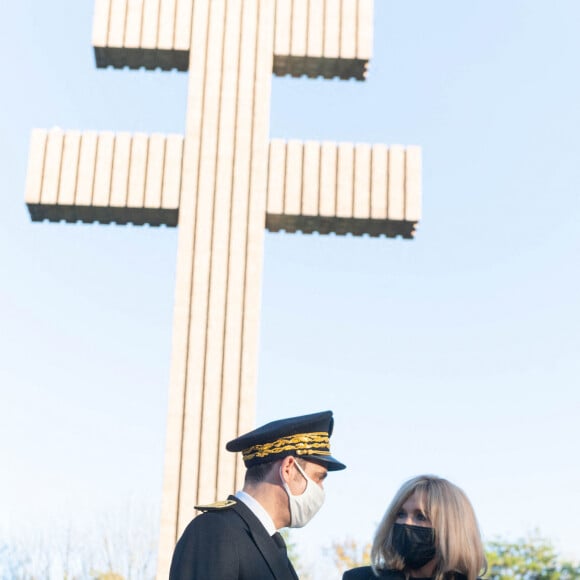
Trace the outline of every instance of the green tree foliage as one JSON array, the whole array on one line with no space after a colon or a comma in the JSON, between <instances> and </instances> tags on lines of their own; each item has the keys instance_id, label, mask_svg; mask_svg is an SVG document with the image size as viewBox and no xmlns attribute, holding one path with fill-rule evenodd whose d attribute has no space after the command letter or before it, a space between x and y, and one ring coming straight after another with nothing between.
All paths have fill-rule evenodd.
<instances>
[{"instance_id":1,"label":"green tree foliage","mask_svg":"<svg viewBox=\"0 0 580 580\"><path fill-rule=\"evenodd\" d=\"M348 538L340 542L334 541L330 548L330 552L336 567L340 573L353 568L370 564L371 543L361 544L352 538Z\"/></svg>"},{"instance_id":2,"label":"green tree foliage","mask_svg":"<svg viewBox=\"0 0 580 580\"><path fill-rule=\"evenodd\" d=\"M124 576L121 575L114 572L94 572L92 578L92 580L125 580Z\"/></svg>"},{"instance_id":3,"label":"green tree foliage","mask_svg":"<svg viewBox=\"0 0 580 580\"><path fill-rule=\"evenodd\" d=\"M513 542L498 540L487 543L486 555L488 564L487 577L491 580L580 580L580 564L564 561L560 559L552 544L536 531L526 538Z\"/></svg>"}]
</instances>

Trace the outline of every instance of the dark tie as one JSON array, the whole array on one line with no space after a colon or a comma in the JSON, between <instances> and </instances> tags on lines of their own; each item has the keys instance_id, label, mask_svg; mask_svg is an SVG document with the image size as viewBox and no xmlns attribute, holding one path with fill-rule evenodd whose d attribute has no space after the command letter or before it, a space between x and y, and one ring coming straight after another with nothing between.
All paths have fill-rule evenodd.
<instances>
[{"instance_id":1,"label":"dark tie","mask_svg":"<svg viewBox=\"0 0 580 580\"><path fill-rule=\"evenodd\" d=\"M282 536L279 532L277 532L271 536L274 541L286 560L288 565L289 570L291 574L294 579L298 580L298 577L290 560L288 557L286 544Z\"/></svg>"},{"instance_id":2,"label":"dark tie","mask_svg":"<svg viewBox=\"0 0 580 580\"><path fill-rule=\"evenodd\" d=\"M283 551L286 556L287 554L287 550L285 542L282 536L279 532L274 533L272 537L278 548Z\"/></svg>"}]
</instances>

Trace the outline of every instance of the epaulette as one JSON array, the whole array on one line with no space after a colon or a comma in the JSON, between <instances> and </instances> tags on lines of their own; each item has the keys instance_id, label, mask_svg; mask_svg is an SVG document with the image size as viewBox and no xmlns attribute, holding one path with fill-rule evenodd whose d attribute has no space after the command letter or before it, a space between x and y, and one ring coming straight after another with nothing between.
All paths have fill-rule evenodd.
<instances>
[{"instance_id":1,"label":"epaulette","mask_svg":"<svg viewBox=\"0 0 580 580\"><path fill-rule=\"evenodd\" d=\"M227 499L229 500L224 500L216 502L211 504L205 505L198 505L194 506L194 509L204 512L213 511L218 511L231 508L233 506L237 503L236 501Z\"/></svg>"}]
</instances>

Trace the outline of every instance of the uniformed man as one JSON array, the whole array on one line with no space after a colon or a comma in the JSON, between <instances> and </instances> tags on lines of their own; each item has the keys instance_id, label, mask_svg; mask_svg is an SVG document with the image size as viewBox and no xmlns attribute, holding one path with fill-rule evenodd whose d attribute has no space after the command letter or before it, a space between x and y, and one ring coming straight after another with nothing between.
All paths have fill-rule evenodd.
<instances>
[{"instance_id":1,"label":"uniformed man","mask_svg":"<svg viewBox=\"0 0 580 580\"><path fill-rule=\"evenodd\" d=\"M297 580L297 575L287 556L284 542L277 530L286 527L302 527L316 514L324 500L323 484L328 471L342 470L346 466L331 456L329 441L333 428L332 411L313 414L274 421L229 442L226 446L227 451L241 452L247 469L243 489L227 500L208 506L195 506L203 512L190 523L176 545L171 566L170 580Z\"/></svg>"}]
</instances>

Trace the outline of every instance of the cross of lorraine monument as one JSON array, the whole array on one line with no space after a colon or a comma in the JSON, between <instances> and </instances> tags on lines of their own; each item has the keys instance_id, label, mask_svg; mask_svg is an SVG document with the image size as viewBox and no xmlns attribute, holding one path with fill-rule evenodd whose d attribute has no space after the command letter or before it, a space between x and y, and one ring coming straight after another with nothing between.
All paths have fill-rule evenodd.
<instances>
[{"instance_id":1,"label":"cross of lorraine monument","mask_svg":"<svg viewBox=\"0 0 580 580\"><path fill-rule=\"evenodd\" d=\"M264 231L311 232L411 238L420 216L420 149L416 147L331 143L268 141L271 74L364 80L371 51L373 0L96 0L93 39L97 66L190 71L185 136L33 130L25 197L32 220L179 226L173 340L158 571L158 579L167 578L174 543L194 513L193 505L222 499L242 485L244 469L239 457L225 452L225 442L254 427L261 275Z\"/></svg>"}]
</instances>

